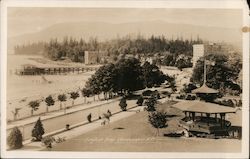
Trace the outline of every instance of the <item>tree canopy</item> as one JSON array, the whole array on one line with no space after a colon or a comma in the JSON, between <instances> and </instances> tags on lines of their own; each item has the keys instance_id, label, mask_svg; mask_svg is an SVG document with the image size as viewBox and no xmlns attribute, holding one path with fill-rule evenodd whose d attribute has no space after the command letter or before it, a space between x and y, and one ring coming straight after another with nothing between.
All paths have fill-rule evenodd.
<instances>
[{"instance_id":1,"label":"tree canopy","mask_svg":"<svg viewBox=\"0 0 250 159\"><path fill-rule=\"evenodd\" d=\"M85 93L89 92L93 95L98 95L103 91L104 95L111 92L116 93L128 94L134 91L143 89L146 87L152 87L156 85L159 85L165 81L166 77L159 69L156 65L150 64L147 61L142 67L139 60L135 58L123 58L115 63L111 63L101 66L95 73L86 83L86 87L84 90Z\"/></svg>"},{"instance_id":2,"label":"tree canopy","mask_svg":"<svg viewBox=\"0 0 250 159\"><path fill-rule=\"evenodd\" d=\"M41 123L40 117L39 117L33 129L32 130L32 137L35 137L36 141L41 141L43 133L44 134L45 133L42 122Z\"/></svg>"},{"instance_id":3,"label":"tree canopy","mask_svg":"<svg viewBox=\"0 0 250 159\"><path fill-rule=\"evenodd\" d=\"M91 37L88 41L83 40L82 38L78 39L71 37L64 37L63 40L52 39L48 42L43 42L33 43L26 45L20 45L15 46L15 53L19 54L32 53L37 53L42 54L47 57L53 60L62 60L67 58L75 62L84 62L84 51L99 51L99 50L108 52L108 56L114 59L116 59L119 54L134 54L145 55L150 56L156 53L162 53L162 55L169 53L176 57L181 54L184 54L190 56L192 55L192 44L202 43L201 39L193 40L185 40L181 39L171 40L164 36L152 36L148 38L138 35L134 37L128 35L120 38L120 37L113 39L104 41L100 41L95 37Z\"/></svg>"},{"instance_id":4,"label":"tree canopy","mask_svg":"<svg viewBox=\"0 0 250 159\"><path fill-rule=\"evenodd\" d=\"M235 90L241 91L241 88L237 85L235 81L237 80L239 73L241 69L241 65L236 61L230 62L228 56L221 54L211 54L206 56L206 60L211 62L214 65L207 64L206 67L206 83L209 87L220 90L222 92L224 92L226 88L229 88ZM193 83L202 85L202 84L204 80L204 57L203 57L198 60L193 72L191 79Z\"/></svg>"}]
</instances>

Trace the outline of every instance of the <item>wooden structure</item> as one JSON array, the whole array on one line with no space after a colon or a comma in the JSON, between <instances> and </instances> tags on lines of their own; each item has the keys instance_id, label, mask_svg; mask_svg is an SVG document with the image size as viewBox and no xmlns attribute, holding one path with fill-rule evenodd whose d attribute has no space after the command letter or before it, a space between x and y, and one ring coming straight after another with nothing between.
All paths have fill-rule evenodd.
<instances>
[{"instance_id":1,"label":"wooden structure","mask_svg":"<svg viewBox=\"0 0 250 159\"><path fill-rule=\"evenodd\" d=\"M57 75L71 73L81 73L91 71L95 71L99 68L95 67L58 67L44 67L38 66L27 64L26 65L22 65L24 66L20 69L16 69L15 73L18 75Z\"/></svg>"},{"instance_id":2,"label":"wooden structure","mask_svg":"<svg viewBox=\"0 0 250 159\"><path fill-rule=\"evenodd\" d=\"M185 116L180 122L180 123L185 129L194 134L202 134L218 136L228 136L231 130L231 122L226 120L226 114L231 113L236 113L237 109L238 108L234 108L223 106L216 104L207 102L199 101L184 101L178 103L172 106L183 111L185 115Z\"/></svg>"}]
</instances>

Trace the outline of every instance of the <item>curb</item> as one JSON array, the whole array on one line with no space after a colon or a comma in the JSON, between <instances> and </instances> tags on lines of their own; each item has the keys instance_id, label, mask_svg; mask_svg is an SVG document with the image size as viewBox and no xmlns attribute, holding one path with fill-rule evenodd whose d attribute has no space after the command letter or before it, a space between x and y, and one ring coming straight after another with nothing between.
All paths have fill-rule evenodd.
<instances>
[{"instance_id":1,"label":"curb","mask_svg":"<svg viewBox=\"0 0 250 159\"><path fill-rule=\"evenodd\" d=\"M70 128L70 130L77 128L81 126L83 126L99 120L103 120L101 119L97 118L91 121L93 122L90 123L91 122L86 121L76 124L72 125ZM68 131L68 129L67 131L64 127L63 129L61 129L48 133L44 135L43 136L43 137L52 136ZM23 145L26 145L31 143L35 141L31 141L31 139L23 141ZM122 112L127 112L125 111L122 111L122 110L111 114L114 115L118 114ZM128 110L138 107L136 104L135 106L133 106L128 109L126 110Z\"/></svg>"},{"instance_id":2,"label":"curb","mask_svg":"<svg viewBox=\"0 0 250 159\"><path fill-rule=\"evenodd\" d=\"M41 121L45 121L46 120L51 119L62 116L75 113L75 112L82 111L94 108L99 107L105 104L107 104L118 101L120 99L112 101L109 102L96 105L95 105L91 107L81 109L70 112L64 114L64 113L56 115L57 116L52 116L45 118L42 119L41 117ZM19 127L17 126L23 126L32 124L36 122L36 120L32 122L31 122L21 125L19 125L12 126L6 129L7 130L13 129L15 126ZM78 105L74 105L77 106L82 105L80 104ZM40 115L36 116L39 117L39 116Z\"/></svg>"}]
</instances>

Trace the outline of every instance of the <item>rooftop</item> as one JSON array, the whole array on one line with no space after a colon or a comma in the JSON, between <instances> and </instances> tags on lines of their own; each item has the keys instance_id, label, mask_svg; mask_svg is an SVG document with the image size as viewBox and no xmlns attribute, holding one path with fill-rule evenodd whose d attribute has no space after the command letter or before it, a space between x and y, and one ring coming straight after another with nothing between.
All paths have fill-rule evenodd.
<instances>
[{"instance_id":1,"label":"rooftop","mask_svg":"<svg viewBox=\"0 0 250 159\"><path fill-rule=\"evenodd\" d=\"M223 106L216 104L207 102L197 101L184 101L173 105L172 107L174 107L183 111L191 112L206 113L235 113L237 110L237 108L227 107L228 106Z\"/></svg>"},{"instance_id":2,"label":"rooftop","mask_svg":"<svg viewBox=\"0 0 250 159\"><path fill-rule=\"evenodd\" d=\"M201 87L196 89L191 92L194 93L205 93L209 94L212 93L210 94L215 93L219 93L219 91L208 87L206 84L203 84Z\"/></svg>"}]
</instances>

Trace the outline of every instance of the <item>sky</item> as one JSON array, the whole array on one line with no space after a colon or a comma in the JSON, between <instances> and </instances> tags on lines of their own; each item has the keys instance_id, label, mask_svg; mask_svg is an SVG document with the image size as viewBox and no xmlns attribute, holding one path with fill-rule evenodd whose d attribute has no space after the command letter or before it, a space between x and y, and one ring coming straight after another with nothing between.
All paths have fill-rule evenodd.
<instances>
[{"instance_id":1,"label":"sky","mask_svg":"<svg viewBox=\"0 0 250 159\"><path fill-rule=\"evenodd\" d=\"M210 26L230 28L242 28L242 14L241 10L233 9L135 9L127 8L129 9L121 8L66 8L28 8L22 7L16 8L12 8L8 8L8 12L7 13L8 17L7 21L8 25L8 37L18 36L26 33L30 33L40 31L44 29L57 23L74 22L80 22L84 21L91 22L123 23L135 22L142 21L163 21L171 23L184 24L188 24L206 26Z\"/></svg>"}]
</instances>

